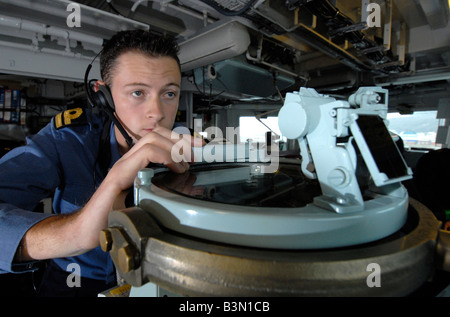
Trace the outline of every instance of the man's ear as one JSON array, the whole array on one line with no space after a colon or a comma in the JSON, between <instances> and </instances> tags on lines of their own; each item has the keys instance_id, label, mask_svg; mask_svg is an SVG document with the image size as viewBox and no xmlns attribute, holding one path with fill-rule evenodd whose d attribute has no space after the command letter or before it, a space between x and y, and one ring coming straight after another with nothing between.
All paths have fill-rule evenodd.
<instances>
[{"instance_id":1,"label":"man's ear","mask_svg":"<svg viewBox=\"0 0 450 317\"><path fill-rule=\"evenodd\" d=\"M95 92L98 92L98 86L101 85L106 86L105 82L101 81L102 80L97 80L94 85L94 88Z\"/></svg>"}]
</instances>

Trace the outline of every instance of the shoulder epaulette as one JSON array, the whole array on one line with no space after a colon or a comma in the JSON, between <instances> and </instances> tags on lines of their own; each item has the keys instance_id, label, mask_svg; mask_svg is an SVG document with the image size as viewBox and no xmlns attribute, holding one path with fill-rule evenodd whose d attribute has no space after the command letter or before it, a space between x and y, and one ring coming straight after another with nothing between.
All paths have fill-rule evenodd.
<instances>
[{"instance_id":1,"label":"shoulder epaulette","mask_svg":"<svg viewBox=\"0 0 450 317\"><path fill-rule=\"evenodd\" d=\"M58 114L54 117L54 125L56 129L58 129L73 125L80 125L88 123L86 113L84 112L82 108L73 108L75 109L70 109L65 111Z\"/></svg>"}]
</instances>

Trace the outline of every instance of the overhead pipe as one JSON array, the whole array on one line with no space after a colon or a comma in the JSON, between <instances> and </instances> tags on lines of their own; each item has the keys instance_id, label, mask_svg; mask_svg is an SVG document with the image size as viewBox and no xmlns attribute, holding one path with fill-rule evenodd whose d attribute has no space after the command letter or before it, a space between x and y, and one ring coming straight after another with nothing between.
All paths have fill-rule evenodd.
<instances>
[{"instance_id":1,"label":"overhead pipe","mask_svg":"<svg viewBox=\"0 0 450 317\"><path fill-rule=\"evenodd\" d=\"M0 15L0 25L3 26L14 28L20 31L28 31L38 33L44 35L55 36L67 40L67 41L71 39L74 40L101 46L103 45L103 39L74 31L70 30L70 31L58 27L50 26L40 23L30 21L19 18L16 18L3 15Z\"/></svg>"},{"instance_id":2,"label":"overhead pipe","mask_svg":"<svg viewBox=\"0 0 450 317\"><path fill-rule=\"evenodd\" d=\"M36 52L47 53L61 56L66 57L81 59L88 60L86 61L90 61L92 60L92 56L85 56L78 53L71 52L53 49L47 48L42 48L38 50L37 50L35 45L31 45L11 42L5 41L1 41L0 39L0 47L8 47L25 51L28 50L32 52Z\"/></svg>"},{"instance_id":3,"label":"overhead pipe","mask_svg":"<svg viewBox=\"0 0 450 317\"><path fill-rule=\"evenodd\" d=\"M83 12L89 12L93 15L84 14L83 19L83 23L96 26L99 24L100 19L102 23L101 27L110 30L116 30L118 24L126 23L136 28L149 29L149 25L115 14L98 9L77 2ZM74 2L69 0L50 0L44 1L22 0L3 0L0 2L14 6L31 10L47 14L51 13L51 14L65 19L68 14L66 10L67 6Z\"/></svg>"},{"instance_id":4,"label":"overhead pipe","mask_svg":"<svg viewBox=\"0 0 450 317\"><path fill-rule=\"evenodd\" d=\"M84 70L88 62L92 61L92 56L86 56L78 53L48 48L41 48L37 50L35 46L28 44L16 43L14 42L0 41L0 46L5 59L0 62L0 71L9 74L15 74L28 77L35 77L53 79L75 82L83 82ZM100 75L99 71L98 60L94 66L93 73L96 77ZM50 65L58 65L57 70L53 67L47 67Z\"/></svg>"},{"instance_id":5,"label":"overhead pipe","mask_svg":"<svg viewBox=\"0 0 450 317\"><path fill-rule=\"evenodd\" d=\"M203 13L203 15L176 5L169 3L174 1L172 0L159 1L157 0L137 0L133 5L131 9L131 12L135 12L139 6L143 3L150 2L158 2L161 6L161 11L165 11L165 8L169 8L188 15L195 18L202 20L207 20L208 23L212 23L216 21L216 20L207 17L206 19L205 18ZM107 0L108 4L112 0Z\"/></svg>"},{"instance_id":6,"label":"overhead pipe","mask_svg":"<svg viewBox=\"0 0 450 317\"><path fill-rule=\"evenodd\" d=\"M156 0L139 0L137 1L133 4L133 5L131 9L131 12L135 12L137 8L142 4L140 3L153 2ZM112 2L110 1L112 0L107 0L108 3ZM167 1L169 2L173 1L171 0ZM168 4L164 4L165 7ZM162 3L161 5L163 5Z\"/></svg>"}]
</instances>

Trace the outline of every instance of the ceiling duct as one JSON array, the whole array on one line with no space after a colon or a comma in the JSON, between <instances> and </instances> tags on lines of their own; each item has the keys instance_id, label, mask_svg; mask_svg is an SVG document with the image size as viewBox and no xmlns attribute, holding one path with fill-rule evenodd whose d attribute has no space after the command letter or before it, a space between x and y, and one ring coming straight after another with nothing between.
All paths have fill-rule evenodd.
<instances>
[{"instance_id":1,"label":"ceiling duct","mask_svg":"<svg viewBox=\"0 0 450 317\"><path fill-rule=\"evenodd\" d=\"M225 23L215 23L208 26L199 33L180 43L180 53L179 55L182 71L192 70L193 69L237 56L247 51L250 41L250 37L246 27L239 23L234 21Z\"/></svg>"}]
</instances>

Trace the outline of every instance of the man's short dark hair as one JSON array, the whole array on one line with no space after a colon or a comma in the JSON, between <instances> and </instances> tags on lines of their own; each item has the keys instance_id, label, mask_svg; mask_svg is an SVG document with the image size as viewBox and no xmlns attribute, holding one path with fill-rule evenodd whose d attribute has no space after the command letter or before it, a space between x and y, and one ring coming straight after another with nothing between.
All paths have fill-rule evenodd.
<instances>
[{"instance_id":1,"label":"man's short dark hair","mask_svg":"<svg viewBox=\"0 0 450 317\"><path fill-rule=\"evenodd\" d=\"M175 39L171 36L155 34L142 30L131 30L127 31L121 31L115 34L105 45L101 54L100 61L100 70L102 79L109 87L112 82L112 73L116 64L116 60L121 54L132 51L139 52L151 57L161 57L165 56L173 58L180 67L180 62L178 57L179 47Z\"/></svg>"}]
</instances>

